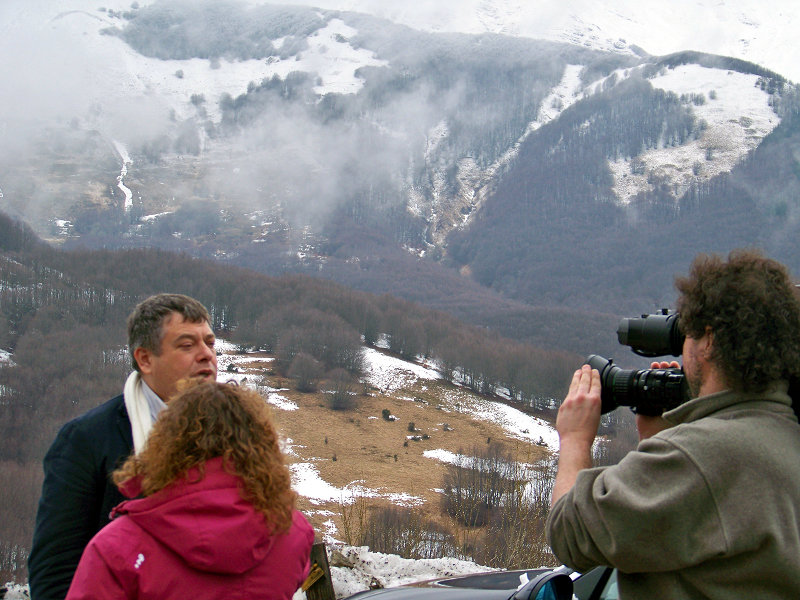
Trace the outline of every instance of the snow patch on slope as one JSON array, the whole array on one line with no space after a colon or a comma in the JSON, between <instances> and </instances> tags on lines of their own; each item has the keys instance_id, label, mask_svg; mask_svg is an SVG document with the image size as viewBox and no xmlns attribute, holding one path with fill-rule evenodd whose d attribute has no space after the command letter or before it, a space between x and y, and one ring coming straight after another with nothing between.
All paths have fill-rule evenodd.
<instances>
[{"instance_id":1,"label":"snow patch on slope","mask_svg":"<svg viewBox=\"0 0 800 600\"><path fill-rule=\"evenodd\" d=\"M449 393L441 409L456 411L472 415L478 419L495 423L504 429L511 436L524 441L540 444L553 451L558 450L558 435L552 425L543 420L527 414L517 408L499 401L492 400L459 390ZM368 383L377 388L384 394L393 393L404 388L411 387L419 380L434 380L443 378L441 373L434 368L404 361L369 348L363 351Z\"/></svg>"},{"instance_id":2,"label":"snow patch on slope","mask_svg":"<svg viewBox=\"0 0 800 600\"><path fill-rule=\"evenodd\" d=\"M558 451L559 445L557 432L552 425L541 419L527 414L516 408L501 402L483 399L477 396L461 401L460 410L472 415L478 419L495 423L500 426L512 437L528 442L540 444L554 452Z\"/></svg>"},{"instance_id":3,"label":"snow patch on slope","mask_svg":"<svg viewBox=\"0 0 800 600\"><path fill-rule=\"evenodd\" d=\"M609 163L615 181L614 190L621 203L628 203L640 191L652 189L651 177L666 178L673 184L675 198L680 197L694 183L708 180L720 174L729 172L779 124L780 120L769 105L769 95L755 85L759 76L684 64L650 80L652 86L678 94L703 94L706 103L692 106L692 110L698 119L704 121L707 126L699 138L681 146L663 147L646 151L635 159L637 166L633 168L630 160L622 159Z\"/></svg>"},{"instance_id":4,"label":"snow patch on slope","mask_svg":"<svg viewBox=\"0 0 800 600\"><path fill-rule=\"evenodd\" d=\"M359 33L339 19L333 19L308 39L308 49L284 60L274 57L264 60L211 61L207 59L165 60L142 56L118 37L100 33L105 28L123 28L126 22L117 15L131 6L127 1L104 3L106 10L98 9L99 4L85 0L55 0L48 2L32 0L28 2L3 2L0 11L0 52L4 57L4 64L0 66L0 104L8 114L36 114L39 122L53 118L64 120L79 114L95 127L109 128L109 136L128 145L141 134L131 124L144 122L156 132L171 118L184 120L198 117L216 122L222 119L218 101L226 94L234 98L246 92L249 85L277 75L282 80L292 71L316 73L318 80L314 89L319 95L357 93L364 83L355 73L361 67L386 65L369 50L353 47L348 40ZM36 47L29 43L32 31L42 41ZM58 102L54 102L51 95L42 91L58 89Z\"/></svg>"},{"instance_id":5,"label":"snow patch on slope","mask_svg":"<svg viewBox=\"0 0 800 600\"><path fill-rule=\"evenodd\" d=\"M562 79L559 83L543 101L536 120L529 126L529 130L532 131L553 120L559 116L563 111L580 99L580 93L583 88L583 85L580 79L580 74L584 67L581 65L567 65L564 72Z\"/></svg>"},{"instance_id":6,"label":"snow patch on slope","mask_svg":"<svg viewBox=\"0 0 800 600\"><path fill-rule=\"evenodd\" d=\"M282 79L294 71L316 73L319 79L313 90L322 96L329 93L348 94L358 93L364 82L356 76L356 70L364 66L384 66L386 61L376 59L371 51L353 48L347 40L358 32L338 19L334 19L308 39L309 49L284 60L275 57L265 60L257 59L232 61L221 60L213 65L208 59L164 60L142 56L126 45L124 51L129 72L141 85L141 93L157 93L166 99L181 119L191 118L197 110L190 100L193 94L202 94L205 100L203 105L211 121L220 122L219 100L225 94L235 97L246 92L251 83L260 84L262 80L277 76Z\"/></svg>"},{"instance_id":7,"label":"snow patch on slope","mask_svg":"<svg viewBox=\"0 0 800 600\"><path fill-rule=\"evenodd\" d=\"M414 384L419 379L432 380L441 379L441 374L432 368L404 361L400 359L380 352L371 348L365 348L363 352L365 363L366 379L368 383L379 390L383 394L391 393Z\"/></svg>"},{"instance_id":8,"label":"snow patch on slope","mask_svg":"<svg viewBox=\"0 0 800 600\"><path fill-rule=\"evenodd\" d=\"M483 202L491 192L492 183L498 178L500 173L516 158L523 143L530 135L544 125L558 118L561 113L579 100L584 87L579 77L584 66L571 64L566 66L561 80L543 100L535 120L530 122L520 138L491 165L482 171L472 157L465 157L458 162L457 180L459 184L456 209L461 217L456 224L463 227L477 214ZM441 210L440 199L445 195L434 186L433 212L430 219L434 223L433 238L436 243L443 243L450 228L445 224L441 227L436 227L441 221L437 211ZM441 181L440 188L445 188L445 178L442 170L437 170L433 176ZM467 206L470 210L461 210Z\"/></svg>"},{"instance_id":9,"label":"snow patch on slope","mask_svg":"<svg viewBox=\"0 0 800 600\"><path fill-rule=\"evenodd\" d=\"M310 463L295 463L288 466L292 474L292 487L300 495L310 500L312 504L321 504L335 502L339 502L343 504L350 504L360 497L388 499L392 504L404 506L417 506L425 501L421 498L410 494L386 493L362 486L360 481L353 482L342 488L334 486L322 479L316 467Z\"/></svg>"}]
</instances>

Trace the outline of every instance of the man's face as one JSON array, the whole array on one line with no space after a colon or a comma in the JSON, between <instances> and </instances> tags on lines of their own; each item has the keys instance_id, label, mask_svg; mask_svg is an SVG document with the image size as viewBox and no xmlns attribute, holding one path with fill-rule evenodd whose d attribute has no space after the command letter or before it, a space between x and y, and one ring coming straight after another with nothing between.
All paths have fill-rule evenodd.
<instances>
[{"instance_id":1,"label":"man's face","mask_svg":"<svg viewBox=\"0 0 800 600\"><path fill-rule=\"evenodd\" d=\"M135 349L134 356L138 363L142 378L159 397L166 402L175 394L177 382L183 379L196 379L215 382L217 373L217 361L214 347L215 337L207 321L194 322L186 321L180 313L172 313L163 324L163 336L158 354L141 347Z\"/></svg>"}]
</instances>

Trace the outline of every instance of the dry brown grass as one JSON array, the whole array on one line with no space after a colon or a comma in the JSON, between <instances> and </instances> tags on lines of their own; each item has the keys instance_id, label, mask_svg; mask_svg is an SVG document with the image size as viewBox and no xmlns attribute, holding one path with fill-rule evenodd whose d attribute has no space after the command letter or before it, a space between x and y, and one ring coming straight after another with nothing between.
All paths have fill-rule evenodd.
<instances>
[{"instance_id":1,"label":"dry brown grass","mask_svg":"<svg viewBox=\"0 0 800 600\"><path fill-rule=\"evenodd\" d=\"M490 441L504 443L520 460L531 463L548 455L546 449L509 437L501 427L491 422L480 421L459 410L459 405L469 399L471 392L442 382L419 381L410 388L402 389L385 395L374 389L357 396L355 409L347 411L334 411L329 408L324 392L304 394L285 389L279 393L299 406L299 410L290 411L273 408L273 415L282 437L291 438L296 456L288 458L289 462L312 462L323 480L339 488L352 484L360 485L383 494L406 494L422 498L424 503L419 509L432 519L441 521L439 492L446 466L440 461L422 456L425 450L441 449L456 453ZM322 531L322 523L332 517L320 513L325 510L335 513L334 520L341 533L339 502L312 504L308 499L300 498L299 505L317 530ZM288 388L290 381L276 377L265 377L265 382L272 388ZM417 436L430 436L420 441L409 440L408 422L414 422ZM392 422L382 419L384 408L399 419ZM444 431L445 422L451 427L452 431Z\"/></svg>"}]
</instances>

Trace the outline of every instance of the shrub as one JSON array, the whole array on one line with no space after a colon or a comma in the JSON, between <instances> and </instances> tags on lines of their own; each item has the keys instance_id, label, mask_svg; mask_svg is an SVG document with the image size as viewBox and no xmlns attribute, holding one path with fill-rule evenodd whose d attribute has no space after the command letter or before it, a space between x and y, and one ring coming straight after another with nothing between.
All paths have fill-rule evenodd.
<instances>
[{"instance_id":1,"label":"shrub","mask_svg":"<svg viewBox=\"0 0 800 600\"><path fill-rule=\"evenodd\" d=\"M353 379L351 374L344 369L335 369L328 374L325 391L330 395L330 407L335 410L349 410L355 407L355 399L356 395L353 389Z\"/></svg>"},{"instance_id":2,"label":"shrub","mask_svg":"<svg viewBox=\"0 0 800 600\"><path fill-rule=\"evenodd\" d=\"M546 465L534 473L532 479L520 480L505 489L502 505L491 513L487 527L482 533L479 543L475 544L471 556L476 562L494 567L511 569L526 568L531 565L555 565L557 561L550 551L545 534L545 524L548 514L554 474L551 465Z\"/></svg>"},{"instance_id":3,"label":"shrub","mask_svg":"<svg viewBox=\"0 0 800 600\"><path fill-rule=\"evenodd\" d=\"M323 366L314 357L306 353L300 352L293 358L288 370L287 376L295 380L295 387L297 391L304 392L311 392L316 391L318 380L323 373Z\"/></svg>"},{"instance_id":4,"label":"shrub","mask_svg":"<svg viewBox=\"0 0 800 600\"><path fill-rule=\"evenodd\" d=\"M448 466L444 477L443 486L444 492L442 506L445 513L468 527L482 526L488 524L492 512L502 505L503 499L523 481L521 469L511 455L500 444L494 443L484 447L474 447L469 457L460 452L456 463Z\"/></svg>"},{"instance_id":5,"label":"shrub","mask_svg":"<svg viewBox=\"0 0 800 600\"><path fill-rule=\"evenodd\" d=\"M359 545L367 545L373 551L400 555L405 558L417 560L422 559L460 556L454 535L443 526L425 517L421 511L402 507L391 506L391 507L370 508L365 524L365 529L361 535Z\"/></svg>"}]
</instances>

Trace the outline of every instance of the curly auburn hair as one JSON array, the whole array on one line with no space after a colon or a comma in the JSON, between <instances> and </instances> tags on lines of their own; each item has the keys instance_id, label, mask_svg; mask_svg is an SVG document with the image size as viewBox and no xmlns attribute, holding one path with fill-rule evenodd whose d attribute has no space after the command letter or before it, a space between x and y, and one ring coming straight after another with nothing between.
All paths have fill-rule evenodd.
<instances>
[{"instance_id":1,"label":"curly auburn hair","mask_svg":"<svg viewBox=\"0 0 800 600\"><path fill-rule=\"evenodd\" d=\"M113 480L117 485L134 477L140 477L143 496L150 496L182 477L188 477L189 468L198 468L201 480L204 475L204 463L210 459L222 456L226 471L241 478L240 494L264 515L268 525L278 532L285 532L291 527L296 495L291 488L290 473L279 446L278 436L271 420L268 406L262 397L255 392L236 385L215 383L199 383L185 389L169 403L154 425L144 449L128 458L121 468L113 473Z\"/></svg>"},{"instance_id":2,"label":"curly auburn hair","mask_svg":"<svg viewBox=\"0 0 800 600\"><path fill-rule=\"evenodd\" d=\"M677 305L682 333L694 338L702 338L708 326L713 333L712 359L717 362L728 384L735 389L746 392L759 392L767 388L771 382L800 375L800 300L786 268L781 264L765 257L757 250L734 250L729 255L727 263L717 255L699 255L693 262L688 276L676 278L676 286L681 295Z\"/></svg>"}]
</instances>

